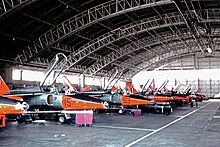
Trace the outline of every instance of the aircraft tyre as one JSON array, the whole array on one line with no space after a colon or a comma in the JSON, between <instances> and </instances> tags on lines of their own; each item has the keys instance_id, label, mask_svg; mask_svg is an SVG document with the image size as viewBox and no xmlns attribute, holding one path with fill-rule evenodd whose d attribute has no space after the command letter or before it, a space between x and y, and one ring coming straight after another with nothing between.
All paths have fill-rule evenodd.
<instances>
[{"instance_id":1,"label":"aircraft tyre","mask_svg":"<svg viewBox=\"0 0 220 147\"><path fill-rule=\"evenodd\" d=\"M176 102L176 106L178 107L183 105L183 101L181 100Z\"/></svg>"},{"instance_id":2,"label":"aircraft tyre","mask_svg":"<svg viewBox=\"0 0 220 147\"><path fill-rule=\"evenodd\" d=\"M60 115L58 119L59 122L61 123L65 123L66 119L64 115Z\"/></svg>"},{"instance_id":3,"label":"aircraft tyre","mask_svg":"<svg viewBox=\"0 0 220 147\"><path fill-rule=\"evenodd\" d=\"M171 112L171 108L165 108L164 110L164 114L167 115L169 115Z\"/></svg>"},{"instance_id":4,"label":"aircraft tyre","mask_svg":"<svg viewBox=\"0 0 220 147\"><path fill-rule=\"evenodd\" d=\"M33 120L31 115L25 114L24 115L20 114L22 115L17 115L17 121L20 123L31 123Z\"/></svg>"},{"instance_id":5,"label":"aircraft tyre","mask_svg":"<svg viewBox=\"0 0 220 147\"><path fill-rule=\"evenodd\" d=\"M21 122L22 115L21 114L17 115L16 121L17 120L19 122Z\"/></svg>"},{"instance_id":6,"label":"aircraft tyre","mask_svg":"<svg viewBox=\"0 0 220 147\"><path fill-rule=\"evenodd\" d=\"M190 106L193 107L194 105L193 100L191 103L190 101Z\"/></svg>"},{"instance_id":7,"label":"aircraft tyre","mask_svg":"<svg viewBox=\"0 0 220 147\"><path fill-rule=\"evenodd\" d=\"M156 114L162 113L161 112L161 110L156 108L154 110L155 115Z\"/></svg>"},{"instance_id":8,"label":"aircraft tyre","mask_svg":"<svg viewBox=\"0 0 220 147\"><path fill-rule=\"evenodd\" d=\"M121 109L120 109L118 113L120 114L124 114L125 110Z\"/></svg>"},{"instance_id":9,"label":"aircraft tyre","mask_svg":"<svg viewBox=\"0 0 220 147\"><path fill-rule=\"evenodd\" d=\"M16 121L17 119L18 123L23 123L24 122L23 117L25 117L21 114L17 115Z\"/></svg>"}]
</instances>

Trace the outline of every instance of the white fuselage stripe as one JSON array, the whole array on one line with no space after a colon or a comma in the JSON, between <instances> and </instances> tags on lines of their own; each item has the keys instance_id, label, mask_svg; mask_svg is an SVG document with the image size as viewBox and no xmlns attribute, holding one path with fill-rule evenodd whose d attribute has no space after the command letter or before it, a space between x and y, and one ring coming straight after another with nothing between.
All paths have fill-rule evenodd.
<instances>
[{"instance_id":1,"label":"white fuselage stripe","mask_svg":"<svg viewBox=\"0 0 220 147\"><path fill-rule=\"evenodd\" d=\"M14 107L16 106L12 104L8 104L0 103L0 106L4 107L5 106L10 106Z\"/></svg>"},{"instance_id":2,"label":"white fuselage stripe","mask_svg":"<svg viewBox=\"0 0 220 147\"><path fill-rule=\"evenodd\" d=\"M194 113L210 104L212 103L209 103L201 107L200 108L193 111L177 119L162 127L158 129L157 129L150 133L132 142L126 145L125 147L129 147L137 143L150 136L164 129L177 122Z\"/></svg>"}]
</instances>

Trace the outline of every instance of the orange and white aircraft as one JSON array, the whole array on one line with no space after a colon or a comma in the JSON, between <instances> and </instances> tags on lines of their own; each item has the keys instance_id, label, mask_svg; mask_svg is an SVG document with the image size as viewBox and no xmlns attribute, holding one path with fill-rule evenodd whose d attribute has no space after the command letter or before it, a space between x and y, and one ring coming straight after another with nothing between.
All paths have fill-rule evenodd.
<instances>
[{"instance_id":1,"label":"orange and white aircraft","mask_svg":"<svg viewBox=\"0 0 220 147\"><path fill-rule=\"evenodd\" d=\"M33 110L37 109L41 111L58 110L82 110L101 109L106 109L107 104L105 101L101 100L88 96L76 93L74 94L62 95L57 92L55 87L54 84L58 76L64 71L66 66L62 65L63 66L59 65L62 64L64 60L66 64L67 62L67 57L62 53L57 53L51 61L49 65L39 86L38 89L34 88L15 90L8 91L8 93L3 95L3 97L10 97L18 99L23 99L23 101L30 105L28 110ZM4 83L4 87L8 87L7 86L1 78L1 82Z\"/></svg>"},{"instance_id":2,"label":"orange and white aircraft","mask_svg":"<svg viewBox=\"0 0 220 147\"><path fill-rule=\"evenodd\" d=\"M191 94L192 89L191 84L188 84L182 92L178 92L179 87L180 89L181 84L177 85L174 89L173 87L172 90L168 90L166 87L166 85L168 82L169 81L165 81L158 89L151 86L152 83L143 91L144 86L142 87L142 91L139 93L134 94L137 95L142 95L146 97L147 99L151 99L152 101L156 103L157 102L171 102L176 104L176 106L180 106L185 102L192 102L192 100L203 101L201 100L206 98L205 97L204 95L200 95L195 93L196 94ZM133 85L129 84L126 85L132 87L130 88L128 89L134 89ZM146 90L150 89L150 92ZM147 85L146 83L145 86ZM149 80L148 81L149 83ZM145 92L146 91L148 92Z\"/></svg>"},{"instance_id":3,"label":"orange and white aircraft","mask_svg":"<svg viewBox=\"0 0 220 147\"><path fill-rule=\"evenodd\" d=\"M153 81L149 83L149 79L148 81L143 87L142 85L142 90L139 92L135 92L138 90L135 90L134 86L129 82L126 83L126 85L130 91L132 88L132 92L131 90L129 95L128 93L128 96L133 98L138 97L140 97L151 102L151 103L152 104L147 107L146 106L146 110L153 110L153 112L157 113L170 114L172 112L172 108L170 104L171 101L173 101L173 97L172 97L168 95L159 95L157 94L160 89L167 83L167 81L163 83L161 87L157 88L150 86L153 84L154 80L151 80Z\"/></svg>"},{"instance_id":4,"label":"orange and white aircraft","mask_svg":"<svg viewBox=\"0 0 220 147\"><path fill-rule=\"evenodd\" d=\"M2 97L7 98L13 98L17 100L22 100L28 104L29 105L29 109L30 111L35 109L47 111L50 110L82 110L101 109L106 109L107 105L105 101L97 99L92 97L79 94L61 95L56 93L40 91L40 89L37 91L33 91L33 87L32 89L18 90L13 91L12 89L11 92L1 77L0 81L4 87L4 89L8 89L7 92L2 93Z\"/></svg>"},{"instance_id":5,"label":"orange and white aircraft","mask_svg":"<svg viewBox=\"0 0 220 147\"><path fill-rule=\"evenodd\" d=\"M130 91L131 94L128 96L132 97L136 97L139 96L140 98L140 96L145 98L146 99L147 99L155 103L156 102L165 102L172 101L173 99L173 97L164 95L161 95L157 94L159 90L160 91L168 82L169 81L165 81L158 89L153 88L154 91L149 92L147 93L144 91L142 90L146 87L144 86L143 86L141 91L139 94L137 91L134 87L130 82L126 82L126 85ZM145 89L147 89L152 85L147 85L149 86ZM153 89L151 88L149 88L151 89Z\"/></svg>"},{"instance_id":6,"label":"orange and white aircraft","mask_svg":"<svg viewBox=\"0 0 220 147\"><path fill-rule=\"evenodd\" d=\"M10 90L7 86L3 80L1 76L0 77L0 128L2 128L6 126L6 116L9 115L16 115L21 114L25 111L24 110L28 108L28 106L25 102L24 103L22 98L9 96L10 97L5 96L7 97L3 96L3 95L8 93Z\"/></svg>"},{"instance_id":7,"label":"orange and white aircraft","mask_svg":"<svg viewBox=\"0 0 220 147\"><path fill-rule=\"evenodd\" d=\"M151 105L152 103L151 101L144 99L146 98L140 97L133 97L127 96L122 93L118 93L117 90L117 89L114 85L111 89L107 89L100 91L81 91L77 91L73 84L69 81L67 77L63 76L64 82L69 88L67 91L72 91L72 92L90 96L95 97L98 99L106 101L111 105L129 106L146 105ZM133 92L138 92L136 91L135 91Z\"/></svg>"},{"instance_id":8,"label":"orange and white aircraft","mask_svg":"<svg viewBox=\"0 0 220 147\"><path fill-rule=\"evenodd\" d=\"M78 92L77 88L75 88L75 87L66 76L63 76L63 80L66 85L65 84L66 88L65 86L66 90L65 93L68 94L76 92ZM90 90L92 88L89 86L87 86L83 89L79 91L82 92L86 92Z\"/></svg>"}]
</instances>

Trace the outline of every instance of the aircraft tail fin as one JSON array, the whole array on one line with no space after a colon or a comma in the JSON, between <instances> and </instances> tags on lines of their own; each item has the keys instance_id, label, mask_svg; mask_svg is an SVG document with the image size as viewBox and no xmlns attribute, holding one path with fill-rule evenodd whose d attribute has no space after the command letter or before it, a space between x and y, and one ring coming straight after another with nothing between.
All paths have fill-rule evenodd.
<instances>
[{"instance_id":1,"label":"aircraft tail fin","mask_svg":"<svg viewBox=\"0 0 220 147\"><path fill-rule=\"evenodd\" d=\"M133 94L137 93L137 91L134 87L130 82L126 82L126 87L129 88L130 92Z\"/></svg>"},{"instance_id":2,"label":"aircraft tail fin","mask_svg":"<svg viewBox=\"0 0 220 147\"><path fill-rule=\"evenodd\" d=\"M68 88L66 88L72 92L76 92L77 90L75 87L69 80L66 76L63 76L64 83L65 83Z\"/></svg>"},{"instance_id":3,"label":"aircraft tail fin","mask_svg":"<svg viewBox=\"0 0 220 147\"><path fill-rule=\"evenodd\" d=\"M111 89L111 90L116 91L117 89L117 87L113 86Z\"/></svg>"},{"instance_id":4,"label":"aircraft tail fin","mask_svg":"<svg viewBox=\"0 0 220 147\"><path fill-rule=\"evenodd\" d=\"M0 96L3 96L1 95L6 94L10 92L10 90L0 75Z\"/></svg>"},{"instance_id":5,"label":"aircraft tail fin","mask_svg":"<svg viewBox=\"0 0 220 147\"><path fill-rule=\"evenodd\" d=\"M198 88L196 92L194 93L201 93L202 92L202 88Z\"/></svg>"},{"instance_id":6,"label":"aircraft tail fin","mask_svg":"<svg viewBox=\"0 0 220 147\"><path fill-rule=\"evenodd\" d=\"M140 85L141 90L143 87L143 85Z\"/></svg>"},{"instance_id":7,"label":"aircraft tail fin","mask_svg":"<svg viewBox=\"0 0 220 147\"><path fill-rule=\"evenodd\" d=\"M152 92L156 91L156 88L152 87L154 86L149 86L149 90L154 91Z\"/></svg>"},{"instance_id":8,"label":"aircraft tail fin","mask_svg":"<svg viewBox=\"0 0 220 147\"><path fill-rule=\"evenodd\" d=\"M86 86L85 88L80 91L82 92L86 92L90 90L92 88L90 86Z\"/></svg>"},{"instance_id":9,"label":"aircraft tail fin","mask_svg":"<svg viewBox=\"0 0 220 147\"><path fill-rule=\"evenodd\" d=\"M163 88L164 91L168 91L168 89L165 85Z\"/></svg>"}]
</instances>

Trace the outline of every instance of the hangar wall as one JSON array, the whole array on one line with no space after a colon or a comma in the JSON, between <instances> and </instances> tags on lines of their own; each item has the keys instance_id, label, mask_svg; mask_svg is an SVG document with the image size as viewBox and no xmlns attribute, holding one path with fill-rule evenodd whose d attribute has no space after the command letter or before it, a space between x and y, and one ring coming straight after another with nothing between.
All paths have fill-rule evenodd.
<instances>
[{"instance_id":1,"label":"hangar wall","mask_svg":"<svg viewBox=\"0 0 220 147\"><path fill-rule=\"evenodd\" d=\"M168 63L170 64L165 65L161 68L158 69L160 70L192 70L199 69L197 70L202 69L220 69L220 58L218 57L190 57L192 58L182 59L174 62Z\"/></svg>"},{"instance_id":2,"label":"hangar wall","mask_svg":"<svg viewBox=\"0 0 220 147\"><path fill-rule=\"evenodd\" d=\"M44 73L45 69L41 68L34 67L20 66L10 66L12 67L4 68L5 69L0 71L2 72L0 74L11 89L15 88L13 87L33 86L39 85ZM84 87L90 85L93 90L97 89L101 89L104 88L107 83L108 79L108 77L93 76L85 75L79 73L65 72L60 75L57 80L57 85L61 85L62 87L63 81L62 77L64 76L64 75L68 77L68 78L74 86L78 89L83 89ZM121 81L117 84L115 84L119 87L121 87L121 83L123 86L123 81Z\"/></svg>"},{"instance_id":3,"label":"hangar wall","mask_svg":"<svg viewBox=\"0 0 220 147\"><path fill-rule=\"evenodd\" d=\"M162 66L153 71L142 71L145 72L140 75L137 74L132 80L136 83L141 83L145 82L150 78L154 78L156 82L155 84L158 86L164 81L168 79L169 80L168 87L170 88L180 83L183 85L182 90L186 85L190 83L194 85L195 89L201 88L202 89L202 93L206 94L208 97L212 97L219 92L220 92L220 62L220 58L216 57L194 57L192 56L191 58L187 58L176 61ZM138 75L140 78L140 80L138 80Z\"/></svg>"},{"instance_id":4,"label":"hangar wall","mask_svg":"<svg viewBox=\"0 0 220 147\"><path fill-rule=\"evenodd\" d=\"M201 93L207 94L205 95L210 98L211 98L216 94L220 92L220 80L215 80L211 79L207 80L198 79L196 80L189 80L181 81L177 81L177 83L179 82L183 84L183 86L185 86L190 83L191 83L195 86L195 90L201 89Z\"/></svg>"},{"instance_id":5,"label":"hangar wall","mask_svg":"<svg viewBox=\"0 0 220 147\"><path fill-rule=\"evenodd\" d=\"M206 69L214 69L217 71L208 72L208 74L204 73L205 78L203 77L198 77L198 75L194 75L194 76L190 75L190 71L189 74L189 78L182 79L174 76L173 77L172 81L171 79L168 85L173 86L178 85L176 84L181 83L183 86L188 84L191 83L195 86L196 89L201 88L203 93L206 93L208 97L211 97L216 94L220 91L220 78L217 69L220 69L220 58L215 57L191 57L193 58L182 59L168 64L161 67L162 68L156 69L159 71L175 71L172 73L177 75L178 74L174 72L177 71L185 71L189 70L198 71ZM1 68L1 75L9 85L10 86L14 85L18 86L25 85L37 85L40 83L36 81L35 81L13 80L12 75L12 73L14 66L12 67L8 66L8 67ZM82 85L88 85L88 83L85 83L85 78L83 83L83 79L81 75L77 73L70 73L73 74L78 75L79 79L77 83L76 84L77 87L85 87ZM101 88L105 86L106 78L104 81L104 79L100 77L100 82L98 85L94 85L94 81L89 84L95 88ZM30 69L30 67L20 66L15 66L15 68L20 69L26 69L24 70ZM44 72L44 69L31 67L32 70ZM162 80L166 80L166 75L164 75L164 77L159 76ZM160 79L155 75L154 78L156 79ZM133 79L133 82L135 82L135 79Z\"/></svg>"},{"instance_id":6,"label":"hangar wall","mask_svg":"<svg viewBox=\"0 0 220 147\"><path fill-rule=\"evenodd\" d=\"M220 76L217 75L220 75L219 71L217 69L220 69L220 58L218 57L212 57L212 55L209 56L211 57L193 57L185 59L182 59L169 64L158 70L196 70L211 69L215 69L217 70L209 70L211 71L207 73L203 76L207 78L200 78L192 80L178 81L179 82L186 85L191 82L192 83L196 86L196 89L201 88L204 94L205 93L206 93L208 97L212 97L219 92L220 92Z\"/></svg>"}]
</instances>

